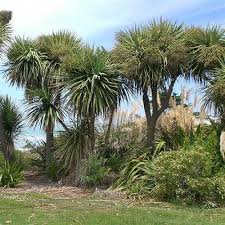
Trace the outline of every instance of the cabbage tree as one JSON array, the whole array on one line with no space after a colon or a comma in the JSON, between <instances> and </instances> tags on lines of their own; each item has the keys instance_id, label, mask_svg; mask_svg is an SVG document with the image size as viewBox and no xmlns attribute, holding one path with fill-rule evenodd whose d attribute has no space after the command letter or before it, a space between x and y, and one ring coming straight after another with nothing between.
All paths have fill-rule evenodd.
<instances>
[{"instance_id":1,"label":"cabbage tree","mask_svg":"<svg viewBox=\"0 0 225 225\"><path fill-rule=\"evenodd\" d=\"M62 63L69 61L67 57L71 59L71 55L75 54L80 44L80 40L74 35L69 32L62 31L49 35L41 36L34 40L17 37L12 41L9 47L7 56L8 56L6 75L11 84L25 88L26 102L28 117L32 125L38 124L43 128L46 133L46 157L50 158L49 153L50 155L53 145L53 134L56 123L59 122L66 130L67 128L63 121L64 115L62 108L62 101L60 89L56 77L63 72Z\"/></svg>"},{"instance_id":2,"label":"cabbage tree","mask_svg":"<svg viewBox=\"0 0 225 225\"><path fill-rule=\"evenodd\" d=\"M186 44L183 26L166 20L161 19L158 21L154 20L146 26L137 27L119 32L116 37L116 44L114 50L114 57L121 69L125 78L130 80L134 83L137 92L142 94L144 108L146 117L147 131L147 145L152 151L153 149L156 125L159 116L168 108L171 95L173 91L174 85L178 78L184 75L185 70L187 67L187 55L188 49ZM158 97L159 99L159 92L164 93L164 98L161 99L161 104L159 104Z\"/></svg>"},{"instance_id":3,"label":"cabbage tree","mask_svg":"<svg viewBox=\"0 0 225 225\"><path fill-rule=\"evenodd\" d=\"M91 149L94 150L95 146L95 120L96 116L103 115L103 116L110 110L115 108L119 103L120 99L127 99L128 88L126 82L121 77L121 75L116 66L112 61L106 51L102 49L96 48L92 48L88 46L84 46L74 59L73 57L73 62L71 65L70 72L66 74L63 78L63 84L67 99L69 105L73 107L76 114L81 120L85 120L88 124L90 135Z\"/></svg>"},{"instance_id":4,"label":"cabbage tree","mask_svg":"<svg viewBox=\"0 0 225 225\"><path fill-rule=\"evenodd\" d=\"M7 96L6 97L0 96L0 134L1 140L0 144L5 160L9 161L13 161L14 159L15 141L21 133L22 132L23 124L23 120L22 115L19 111L17 106L13 103L11 99Z\"/></svg>"}]
</instances>

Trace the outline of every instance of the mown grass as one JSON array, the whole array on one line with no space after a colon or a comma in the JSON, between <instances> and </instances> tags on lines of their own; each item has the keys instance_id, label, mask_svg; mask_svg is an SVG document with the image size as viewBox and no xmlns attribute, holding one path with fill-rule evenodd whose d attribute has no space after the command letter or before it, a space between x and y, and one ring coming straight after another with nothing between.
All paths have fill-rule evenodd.
<instances>
[{"instance_id":1,"label":"mown grass","mask_svg":"<svg viewBox=\"0 0 225 225\"><path fill-rule=\"evenodd\" d=\"M173 224L182 225L225 225L225 209L206 209L192 208L178 207L174 205L162 204L155 204L151 203L143 205L134 205L128 202L124 203L121 201L115 201L103 199L102 200L94 198L70 199L55 199L49 198L44 195L30 194L22 195L4 195L0 196L0 224L31 225L68 225L72 224L83 225L175 225Z\"/></svg>"}]
</instances>

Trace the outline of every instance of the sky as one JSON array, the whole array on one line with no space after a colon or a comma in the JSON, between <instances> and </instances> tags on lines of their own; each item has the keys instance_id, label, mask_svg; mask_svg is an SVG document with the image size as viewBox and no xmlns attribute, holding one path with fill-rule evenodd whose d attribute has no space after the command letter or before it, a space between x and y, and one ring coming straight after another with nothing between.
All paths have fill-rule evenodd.
<instances>
[{"instance_id":1,"label":"sky","mask_svg":"<svg viewBox=\"0 0 225 225\"><path fill-rule=\"evenodd\" d=\"M214 24L225 25L225 0L135 0L0 0L1 10L10 10L13 12L12 27L14 36L21 36L34 38L42 34L47 34L53 31L64 30L68 30L72 31L89 43L94 45L103 46L109 49L113 47L114 41L115 33L123 29L142 24L147 23L153 18L159 18L161 17L170 19L179 23L198 25L204 26L210 24ZM10 87L3 77L3 72L0 76L0 95L10 95L20 105L22 104L23 94L23 90ZM39 130L27 129L27 135L30 139L35 138L39 138L44 135ZM190 84L195 92L196 87Z\"/></svg>"}]
</instances>

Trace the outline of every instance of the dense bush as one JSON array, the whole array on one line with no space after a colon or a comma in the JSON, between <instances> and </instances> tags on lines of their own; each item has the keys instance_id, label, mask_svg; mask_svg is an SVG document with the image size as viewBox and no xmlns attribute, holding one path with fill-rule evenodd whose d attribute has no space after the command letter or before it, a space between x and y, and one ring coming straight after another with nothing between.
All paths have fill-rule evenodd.
<instances>
[{"instance_id":1,"label":"dense bush","mask_svg":"<svg viewBox=\"0 0 225 225\"><path fill-rule=\"evenodd\" d=\"M178 137L179 141L171 148L170 143L173 143L174 139L174 134L170 133L169 135L161 133L162 137L166 137L163 141L165 146L157 152L157 148L154 157L147 157L148 153L139 157L133 157L125 163L119 178L113 187L125 191L130 194L146 195L169 201L177 201L191 204L196 203L210 202L217 203L223 203L225 196L225 167L219 149L219 140L221 129L217 124L213 123L212 125L202 125L194 128L192 132L188 135L181 127L177 126L175 135L179 133Z\"/></svg>"},{"instance_id":2,"label":"dense bush","mask_svg":"<svg viewBox=\"0 0 225 225\"><path fill-rule=\"evenodd\" d=\"M105 161L103 158L95 154L90 154L88 158L83 162L81 175L80 182L82 185L87 186L95 186L100 185L102 184L104 179L108 172L104 165Z\"/></svg>"},{"instance_id":3,"label":"dense bush","mask_svg":"<svg viewBox=\"0 0 225 225\"><path fill-rule=\"evenodd\" d=\"M126 191L128 194L133 195L142 195L149 194L154 185L155 181L154 180L154 172L152 162L149 157L147 153L144 154L127 161L124 166L120 174L120 177L111 188L116 188L116 189L121 191L122 190Z\"/></svg>"},{"instance_id":4,"label":"dense bush","mask_svg":"<svg viewBox=\"0 0 225 225\"><path fill-rule=\"evenodd\" d=\"M193 179L199 179L208 177L211 175L212 163L209 154L199 150L200 151L194 150L189 151L179 151L167 152L162 154L156 159L154 163L155 169L155 182L156 188L155 186L154 194L158 197L162 199L173 199L180 198L184 199L190 196L189 189L190 191L189 181ZM192 199L195 201L196 199Z\"/></svg>"},{"instance_id":5,"label":"dense bush","mask_svg":"<svg viewBox=\"0 0 225 225\"><path fill-rule=\"evenodd\" d=\"M48 167L46 167L46 161L45 146L45 142L40 142L36 145L29 144L29 148L31 149L30 154L26 154L25 157L27 159L27 163L29 163L30 168L31 168L41 174L45 175L52 181L57 181L61 176L64 171L62 166L55 156L55 149L51 149L53 150L48 164Z\"/></svg>"},{"instance_id":6,"label":"dense bush","mask_svg":"<svg viewBox=\"0 0 225 225\"><path fill-rule=\"evenodd\" d=\"M23 173L23 165L19 162L10 163L5 161L0 163L0 184L2 187L6 187L15 188L19 183L23 181L24 178Z\"/></svg>"},{"instance_id":7,"label":"dense bush","mask_svg":"<svg viewBox=\"0 0 225 225\"><path fill-rule=\"evenodd\" d=\"M200 147L210 154L212 161L212 174L216 176L219 172L223 171L223 174L225 174L225 165L220 152L220 142L221 126L213 121L212 125L205 125L198 128L198 132L196 132L192 146L196 148Z\"/></svg>"},{"instance_id":8,"label":"dense bush","mask_svg":"<svg viewBox=\"0 0 225 225\"><path fill-rule=\"evenodd\" d=\"M118 172L119 172L125 160L124 160L129 150L130 149L125 148L121 148L117 149L108 144L102 143L98 143L98 145L97 149L99 153L99 156L105 159L105 166L106 166L112 171L117 173Z\"/></svg>"},{"instance_id":9,"label":"dense bush","mask_svg":"<svg viewBox=\"0 0 225 225\"><path fill-rule=\"evenodd\" d=\"M146 142L145 123L142 117L137 116L137 106L138 105L134 104L131 111L129 112L118 110L114 116L114 125L111 130L109 138L107 142L105 140L105 131L99 133L97 139L97 151L99 152L100 156L106 159L105 165L112 171L117 173L123 168L125 163L127 159L137 155L143 154L142 150L145 146Z\"/></svg>"},{"instance_id":10,"label":"dense bush","mask_svg":"<svg viewBox=\"0 0 225 225\"><path fill-rule=\"evenodd\" d=\"M212 155L204 149L193 149L189 150L185 150L175 151L163 153L154 161L155 175L155 187L153 191L154 196L164 200L174 200L190 204L197 203L202 203L207 201L211 201L219 203L223 203L225 196L225 177L213 176L213 166Z\"/></svg>"}]
</instances>

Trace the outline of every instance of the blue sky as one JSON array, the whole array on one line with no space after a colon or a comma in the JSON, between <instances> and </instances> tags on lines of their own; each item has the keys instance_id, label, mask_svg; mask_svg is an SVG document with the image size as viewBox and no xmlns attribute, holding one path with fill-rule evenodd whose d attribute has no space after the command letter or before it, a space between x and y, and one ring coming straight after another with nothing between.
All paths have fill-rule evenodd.
<instances>
[{"instance_id":1,"label":"blue sky","mask_svg":"<svg viewBox=\"0 0 225 225\"><path fill-rule=\"evenodd\" d=\"M12 26L14 31L14 35L18 35L28 37L35 37L39 35L62 29L67 29L76 33L85 40L92 44L105 46L107 48L113 47L115 32L131 26L135 24L141 24L146 23L153 18L164 17L182 23L198 25L216 24L225 25L225 0L156 0L68 0L0 0L0 5L2 10L13 10L13 15ZM11 96L20 104L23 97L23 91L9 86L0 74L0 94L7 94ZM35 131L37 133L41 136L40 132ZM197 88L191 85L193 89ZM28 130L30 133L34 131Z\"/></svg>"}]
</instances>

